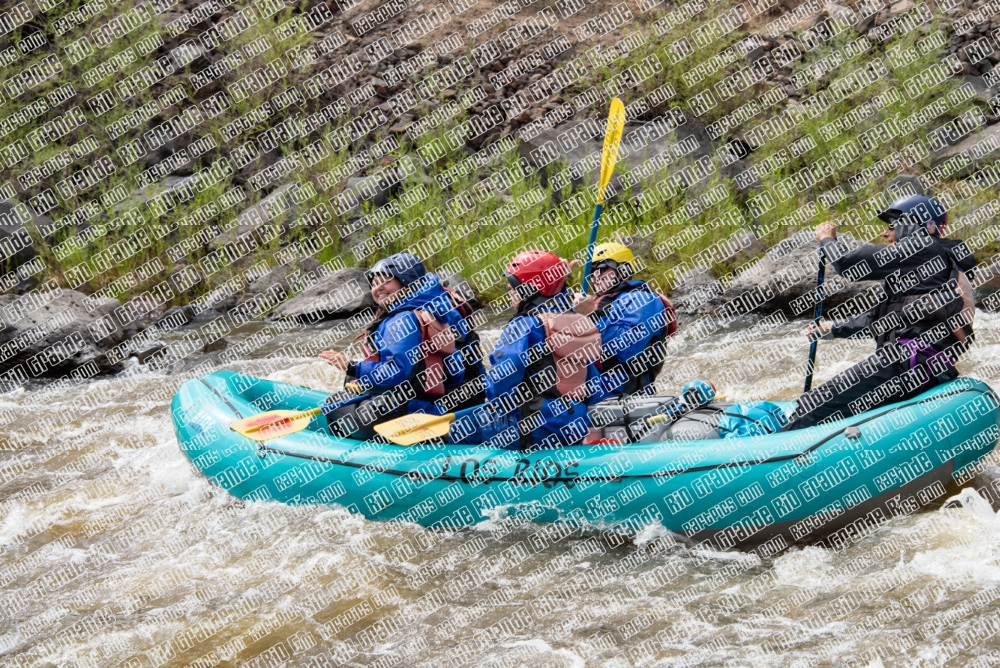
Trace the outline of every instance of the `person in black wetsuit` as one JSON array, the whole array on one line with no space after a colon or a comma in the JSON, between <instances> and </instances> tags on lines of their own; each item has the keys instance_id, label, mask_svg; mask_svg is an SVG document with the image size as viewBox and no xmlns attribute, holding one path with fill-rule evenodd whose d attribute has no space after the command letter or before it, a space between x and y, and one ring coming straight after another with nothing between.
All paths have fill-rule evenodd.
<instances>
[{"instance_id":1,"label":"person in black wetsuit","mask_svg":"<svg viewBox=\"0 0 1000 668\"><path fill-rule=\"evenodd\" d=\"M835 226L828 222L816 227L816 235L828 260L839 274L852 281L882 279L885 296L871 311L840 321L809 328L808 335L826 338L873 337L877 345L875 353L802 396L784 431L801 429L859 413L916 396L932 386L957 377L954 364L971 342L973 309L967 276L976 263L964 242L939 238L947 223L947 213L935 198L918 195L898 199L879 217L888 224L882 236L888 245L865 245L851 252L837 240Z\"/></svg>"}]
</instances>

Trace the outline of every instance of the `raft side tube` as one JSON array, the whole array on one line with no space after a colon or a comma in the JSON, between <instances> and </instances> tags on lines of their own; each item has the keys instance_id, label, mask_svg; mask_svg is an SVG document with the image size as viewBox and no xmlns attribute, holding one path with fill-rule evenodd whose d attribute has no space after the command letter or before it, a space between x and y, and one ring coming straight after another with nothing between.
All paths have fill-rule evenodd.
<instances>
[{"instance_id":1,"label":"raft side tube","mask_svg":"<svg viewBox=\"0 0 1000 668\"><path fill-rule=\"evenodd\" d=\"M525 453L472 445L403 447L341 438L331 435L322 415L314 419L306 430L257 445L228 429L234 420L271 409L303 410L323 404L326 393L220 370L184 384L173 399L174 427L183 452L202 473L237 497L250 500L343 505L372 519L412 521L427 527L465 527L487 520L486 511L495 508L539 521L566 521L638 531L654 521L691 542L707 541L721 549L765 544L777 547L834 537L861 520L874 522L937 503L949 483L982 460L996 445L1000 416L994 392L982 382L962 377L911 400L808 429L758 437L571 447Z\"/></svg>"}]
</instances>

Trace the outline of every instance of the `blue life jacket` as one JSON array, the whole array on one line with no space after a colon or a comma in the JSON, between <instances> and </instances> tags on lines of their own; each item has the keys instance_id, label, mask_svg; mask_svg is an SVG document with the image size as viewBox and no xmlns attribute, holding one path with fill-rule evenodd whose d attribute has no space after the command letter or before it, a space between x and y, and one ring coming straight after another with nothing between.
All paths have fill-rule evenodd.
<instances>
[{"instance_id":1,"label":"blue life jacket","mask_svg":"<svg viewBox=\"0 0 1000 668\"><path fill-rule=\"evenodd\" d=\"M569 313L572 302L571 292L564 292L515 316L505 327L489 356L491 366L485 376L486 407L452 425L452 442L487 443L495 448L522 449L531 445L555 447L579 443L586 436L590 423L587 405L603 398L599 372L594 363L586 364L585 395L579 399L561 397L559 390L545 380L555 378L556 371L550 355L546 355L546 328L537 313ZM599 351L594 350L594 360Z\"/></svg>"},{"instance_id":2,"label":"blue life jacket","mask_svg":"<svg viewBox=\"0 0 1000 668\"><path fill-rule=\"evenodd\" d=\"M406 381L413 388L407 394L409 412L441 413L433 401L482 375L483 371L478 355L478 337L467 319L456 307L455 299L441 284L436 274L428 273L407 287L407 294L366 328L363 349L365 360L357 363L355 373L362 385L377 393L399 388ZM481 395L474 403L482 402Z\"/></svg>"},{"instance_id":3,"label":"blue life jacket","mask_svg":"<svg viewBox=\"0 0 1000 668\"><path fill-rule=\"evenodd\" d=\"M643 281L631 280L623 282L613 290L595 299L596 311L590 315L602 337L602 380L606 393L612 396L649 392L663 364L666 337L676 330L673 308L666 302Z\"/></svg>"}]
</instances>

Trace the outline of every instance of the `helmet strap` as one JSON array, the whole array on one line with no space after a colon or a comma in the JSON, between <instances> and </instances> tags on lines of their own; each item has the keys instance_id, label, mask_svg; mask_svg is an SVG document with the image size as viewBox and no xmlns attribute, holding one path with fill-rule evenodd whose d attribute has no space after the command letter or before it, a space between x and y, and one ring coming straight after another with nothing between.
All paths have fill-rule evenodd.
<instances>
[{"instance_id":1,"label":"helmet strap","mask_svg":"<svg viewBox=\"0 0 1000 668\"><path fill-rule=\"evenodd\" d=\"M616 280L615 283L599 293L600 294L609 294L621 288L625 282L631 278L633 274L630 265L627 263L622 263L613 269Z\"/></svg>"},{"instance_id":2,"label":"helmet strap","mask_svg":"<svg viewBox=\"0 0 1000 668\"><path fill-rule=\"evenodd\" d=\"M546 300L545 297L536 291L532 297L526 299L522 298L520 301L516 310L517 315L522 315L544 304Z\"/></svg>"}]
</instances>

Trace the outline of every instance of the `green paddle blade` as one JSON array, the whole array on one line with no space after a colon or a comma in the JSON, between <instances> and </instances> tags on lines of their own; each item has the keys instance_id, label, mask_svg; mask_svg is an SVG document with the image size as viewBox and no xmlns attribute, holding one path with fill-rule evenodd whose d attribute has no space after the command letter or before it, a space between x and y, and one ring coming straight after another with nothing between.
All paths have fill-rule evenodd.
<instances>
[{"instance_id":1,"label":"green paddle blade","mask_svg":"<svg viewBox=\"0 0 1000 668\"><path fill-rule=\"evenodd\" d=\"M394 419L374 426L376 432L394 444L405 446L440 438L448 434L451 424L457 416L453 413L443 415L413 414Z\"/></svg>"}]
</instances>

